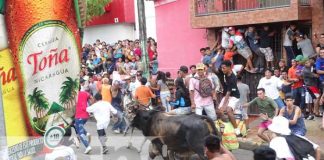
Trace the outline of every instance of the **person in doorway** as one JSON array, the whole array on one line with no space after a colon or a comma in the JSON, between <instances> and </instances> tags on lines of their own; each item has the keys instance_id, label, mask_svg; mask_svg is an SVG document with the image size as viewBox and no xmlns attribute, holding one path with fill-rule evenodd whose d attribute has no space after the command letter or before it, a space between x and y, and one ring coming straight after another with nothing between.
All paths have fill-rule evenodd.
<instances>
[{"instance_id":1,"label":"person in doorway","mask_svg":"<svg viewBox=\"0 0 324 160\"><path fill-rule=\"evenodd\" d=\"M290 24L288 29L286 31L284 38L283 46L284 46L287 56L288 67L292 66L291 65L291 61L295 58L295 53L293 47L293 42L295 39L294 35L296 30L296 25L294 24Z\"/></svg>"},{"instance_id":2,"label":"person in doorway","mask_svg":"<svg viewBox=\"0 0 324 160\"><path fill-rule=\"evenodd\" d=\"M267 26L263 26L263 30L261 30L259 34L260 34L260 50L265 56L266 61L266 65L268 69L274 70L274 61L273 63L274 58L273 51L271 47L271 45L272 39L275 33L275 31L270 32L269 30L269 26L265 25Z\"/></svg>"},{"instance_id":3,"label":"person in doorway","mask_svg":"<svg viewBox=\"0 0 324 160\"><path fill-rule=\"evenodd\" d=\"M297 106L294 105L294 100L291 94L287 94L285 98L286 107L282 108L279 113L279 116L282 116L288 119L289 121L289 127L293 134L303 136L307 135L306 134L306 128L302 114L301 109Z\"/></svg>"},{"instance_id":4,"label":"person in doorway","mask_svg":"<svg viewBox=\"0 0 324 160\"><path fill-rule=\"evenodd\" d=\"M249 43L249 45L251 49L256 55L257 56L256 60L255 65L257 69L256 72L263 72L264 70L264 59L265 59L264 55L260 50L259 39L260 37L258 36L256 30L255 32L255 27L249 25L248 30L246 33L246 37Z\"/></svg>"},{"instance_id":5,"label":"person in doorway","mask_svg":"<svg viewBox=\"0 0 324 160\"><path fill-rule=\"evenodd\" d=\"M308 38L304 36L306 35L300 34L294 37L296 37L297 44L297 48L302 50L303 57L308 58L314 57L315 53L311 40Z\"/></svg>"},{"instance_id":6,"label":"person in doorway","mask_svg":"<svg viewBox=\"0 0 324 160\"><path fill-rule=\"evenodd\" d=\"M221 141L218 137L213 135L210 135L205 138L205 155L207 156L208 160L236 160L236 159L233 154L224 147L223 146L221 143Z\"/></svg>"},{"instance_id":7,"label":"person in doorway","mask_svg":"<svg viewBox=\"0 0 324 160\"><path fill-rule=\"evenodd\" d=\"M117 110L108 102L102 100L102 98L101 94L97 93L94 97L95 99L95 103L88 107L87 107L86 111L89 113L93 113L94 116L97 122L96 124L97 128L98 137L100 142L102 146L102 153L105 154L108 152L108 147L107 149L106 143L107 139L105 131L106 130L108 126L110 121L110 116L112 112L113 116L117 114Z\"/></svg>"},{"instance_id":8,"label":"person in doorway","mask_svg":"<svg viewBox=\"0 0 324 160\"><path fill-rule=\"evenodd\" d=\"M272 118L276 116L278 113L278 106L273 99L266 96L265 93L265 89L263 88L258 88L257 91L257 96L258 96L248 103L244 104L243 107L247 107L255 105L257 105L259 109L260 113L260 115L259 115L262 120L262 121L259 126L258 132L258 136L263 140L267 142L271 142L270 141L269 135L264 134L264 133L268 128L272 121Z\"/></svg>"}]
</instances>

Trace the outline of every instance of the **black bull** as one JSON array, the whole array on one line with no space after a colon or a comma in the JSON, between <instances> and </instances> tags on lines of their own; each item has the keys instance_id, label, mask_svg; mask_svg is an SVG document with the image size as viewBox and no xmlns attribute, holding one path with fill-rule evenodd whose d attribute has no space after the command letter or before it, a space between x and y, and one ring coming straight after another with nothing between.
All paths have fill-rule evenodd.
<instances>
[{"instance_id":1,"label":"black bull","mask_svg":"<svg viewBox=\"0 0 324 160\"><path fill-rule=\"evenodd\" d=\"M197 154L201 159L207 159L204 155L204 138L210 134L219 135L218 131L215 127L214 123L211 119L207 117L194 114L186 115L172 116L162 112L151 110L137 110L136 115L133 119L131 125L136 128L142 131L144 136L151 140L152 144L149 156L153 159L159 154L162 155L166 155L162 151L166 145L168 153L175 153L179 155ZM163 158L168 159L168 156Z\"/></svg>"}]
</instances>

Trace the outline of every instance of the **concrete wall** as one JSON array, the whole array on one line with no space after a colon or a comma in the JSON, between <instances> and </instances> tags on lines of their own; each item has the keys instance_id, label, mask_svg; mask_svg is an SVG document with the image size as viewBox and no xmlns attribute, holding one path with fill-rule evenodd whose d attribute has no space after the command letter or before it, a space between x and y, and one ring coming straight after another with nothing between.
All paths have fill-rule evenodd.
<instances>
[{"instance_id":1,"label":"concrete wall","mask_svg":"<svg viewBox=\"0 0 324 160\"><path fill-rule=\"evenodd\" d=\"M134 26L133 24L120 23L116 23L118 24L103 25L99 25L90 27L86 27L84 30L84 36L82 44L89 43L93 43L97 40L95 39L100 39L100 40L110 44L113 43L117 42L119 40L130 39L134 39L134 33L135 35Z\"/></svg>"},{"instance_id":2,"label":"concrete wall","mask_svg":"<svg viewBox=\"0 0 324 160\"><path fill-rule=\"evenodd\" d=\"M199 50L202 47L206 47L207 43L206 36L206 29L193 29L190 24L189 0L177 0L173 2L157 5L155 9L156 11L157 38L158 46L158 53L159 69L163 71L170 71L174 77L179 68L180 65L190 65L198 63L200 61L201 57Z\"/></svg>"}]
</instances>

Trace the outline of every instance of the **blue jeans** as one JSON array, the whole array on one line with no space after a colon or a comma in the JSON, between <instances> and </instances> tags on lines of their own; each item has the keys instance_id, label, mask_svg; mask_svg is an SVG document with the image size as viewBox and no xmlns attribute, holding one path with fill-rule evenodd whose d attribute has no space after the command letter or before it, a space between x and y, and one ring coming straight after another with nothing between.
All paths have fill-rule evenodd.
<instances>
[{"instance_id":1,"label":"blue jeans","mask_svg":"<svg viewBox=\"0 0 324 160\"><path fill-rule=\"evenodd\" d=\"M283 108L284 106L285 108L285 105L281 98L279 96L276 100L275 98L274 100L278 106L279 109Z\"/></svg>"},{"instance_id":2,"label":"blue jeans","mask_svg":"<svg viewBox=\"0 0 324 160\"><path fill-rule=\"evenodd\" d=\"M286 52L287 58L287 63L288 67L291 67L291 63L292 59L296 58L295 57L295 54L293 49L292 46L284 46Z\"/></svg>"},{"instance_id":3,"label":"blue jeans","mask_svg":"<svg viewBox=\"0 0 324 160\"><path fill-rule=\"evenodd\" d=\"M303 87L298 87L300 88L292 89L292 93L293 97L295 100L295 105L299 106L302 109L306 108L305 107L305 91Z\"/></svg>"},{"instance_id":4,"label":"blue jeans","mask_svg":"<svg viewBox=\"0 0 324 160\"><path fill-rule=\"evenodd\" d=\"M75 119L75 126L77 133L79 136L81 140L85 147L88 147L89 146L89 142L86 135L87 135L87 131L85 130L84 126L87 121L87 119L86 119L78 118L80 119Z\"/></svg>"},{"instance_id":5,"label":"blue jeans","mask_svg":"<svg viewBox=\"0 0 324 160\"><path fill-rule=\"evenodd\" d=\"M161 92L160 93L160 97L162 105L162 106L166 108L166 112L170 112L171 110L171 106L169 102L167 101L167 97L171 97L170 91L163 91Z\"/></svg>"},{"instance_id":6,"label":"blue jeans","mask_svg":"<svg viewBox=\"0 0 324 160\"><path fill-rule=\"evenodd\" d=\"M126 123L124 119L124 115L123 112L122 112L118 110L117 112L117 116L118 120L113 126L112 130L116 130L118 129L122 132L124 131L126 127Z\"/></svg>"}]
</instances>

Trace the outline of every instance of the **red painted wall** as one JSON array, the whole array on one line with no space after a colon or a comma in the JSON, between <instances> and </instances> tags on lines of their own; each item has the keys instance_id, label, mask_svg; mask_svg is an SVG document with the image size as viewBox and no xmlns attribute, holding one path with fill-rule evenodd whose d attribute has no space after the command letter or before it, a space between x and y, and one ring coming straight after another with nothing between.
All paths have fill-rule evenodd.
<instances>
[{"instance_id":1,"label":"red painted wall","mask_svg":"<svg viewBox=\"0 0 324 160\"><path fill-rule=\"evenodd\" d=\"M117 23L135 23L135 15L134 4L134 0L112 0L105 8L106 10L110 10L111 11L106 11L106 13L101 16L97 17L94 17L91 21L87 22L87 26L101 25L104 24L114 24L114 18L118 18L119 22ZM108 6L109 4L109 8Z\"/></svg>"},{"instance_id":2,"label":"red painted wall","mask_svg":"<svg viewBox=\"0 0 324 160\"><path fill-rule=\"evenodd\" d=\"M158 6L156 6L156 16L158 52L159 69L163 71L170 71L173 77L175 77L178 70L181 65L187 65L187 66L198 63L201 59L201 55L199 49L207 46L207 41L205 37L206 29L192 29L190 23L189 0L177 0L173 2Z\"/></svg>"}]
</instances>

